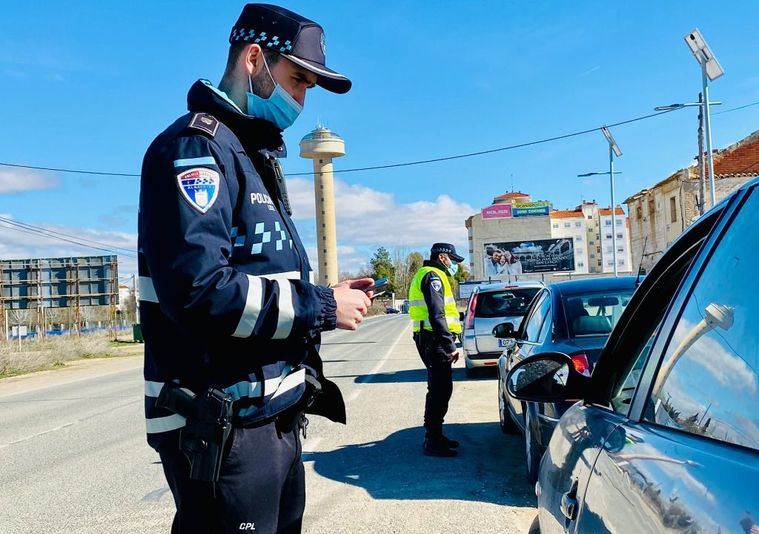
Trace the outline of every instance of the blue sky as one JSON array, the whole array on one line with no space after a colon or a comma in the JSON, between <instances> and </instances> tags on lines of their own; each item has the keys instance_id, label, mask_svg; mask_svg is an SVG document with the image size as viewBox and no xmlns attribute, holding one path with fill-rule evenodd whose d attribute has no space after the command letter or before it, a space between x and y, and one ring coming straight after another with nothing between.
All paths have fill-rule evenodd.
<instances>
[{"instance_id":1,"label":"blue sky","mask_svg":"<svg viewBox=\"0 0 759 534\"><path fill-rule=\"evenodd\" d=\"M713 85L712 99L724 101L723 109L759 101L758 44L754 34L759 4L744 2L486 2L401 2L327 1L290 1L286 6L320 22L326 30L328 64L352 77L355 89L343 97L316 89L309 93L304 114L285 135L292 155L283 162L287 173L310 171L310 162L297 157L297 141L320 120L346 139L348 155L336 162L336 169L435 157L508 145L601 125L649 113L655 105L694 100L700 87L699 69L681 37L699 26L728 73ZM142 156L151 139L185 110L186 90L199 76L218 82L225 63L228 33L241 8L242 2L167 1L97 2L62 3L6 2L0 22L0 94L4 126L0 131L0 162L139 173ZM572 207L583 198L608 202L608 185L602 177L579 182L575 174L606 168L607 148L600 132L579 138L476 158L406 168L339 175L338 230L343 266L354 270L376 245L422 248L432 238L449 238L465 248L464 218L512 187L552 201L557 208ZM135 239L138 179L0 170L0 214L127 247ZM693 108L613 130L624 154L618 163L620 200L689 163L696 152L696 117ZM715 147L728 145L759 128L758 106L713 117ZM0 254L4 257L86 251L3 230ZM308 245L314 240L306 179L293 180L297 222Z\"/></svg>"}]
</instances>

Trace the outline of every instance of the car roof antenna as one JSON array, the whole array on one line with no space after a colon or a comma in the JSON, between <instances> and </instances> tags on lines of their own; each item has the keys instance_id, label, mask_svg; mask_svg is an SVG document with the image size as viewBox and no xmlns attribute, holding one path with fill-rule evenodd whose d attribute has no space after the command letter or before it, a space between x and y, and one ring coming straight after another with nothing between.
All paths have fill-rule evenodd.
<instances>
[{"instance_id":1,"label":"car roof antenna","mask_svg":"<svg viewBox=\"0 0 759 534\"><path fill-rule=\"evenodd\" d=\"M648 236L646 235L644 242L641 258L639 265L635 286L637 287L640 285L641 273L642 265L645 254Z\"/></svg>"}]
</instances>

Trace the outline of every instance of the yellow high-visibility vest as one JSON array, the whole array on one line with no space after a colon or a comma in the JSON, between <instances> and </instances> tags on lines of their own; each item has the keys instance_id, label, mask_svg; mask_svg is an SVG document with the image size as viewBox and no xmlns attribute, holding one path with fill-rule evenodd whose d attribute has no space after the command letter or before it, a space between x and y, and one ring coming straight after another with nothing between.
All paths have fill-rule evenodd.
<instances>
[{"instance_id":1,"label":"yellow high-visibility vest","mask_svg":"<svg viewBox=\"0 0 759 534\"><path fill-rule=\"evenodd\" d=\"M428 266L422 266L415 274L411 282L409 292L409 313L413 322L413 332L418 332L422 329L429 331L433 331L429 321L429 311L427 307L421 287L422 280L428 273L433 272L437 274L440 278L443 286L445 303L444 310L448 328L450 332L459 334L462 332L462 328L454 296L446 273L436 267Z\"/></svg>"}]
</instances>

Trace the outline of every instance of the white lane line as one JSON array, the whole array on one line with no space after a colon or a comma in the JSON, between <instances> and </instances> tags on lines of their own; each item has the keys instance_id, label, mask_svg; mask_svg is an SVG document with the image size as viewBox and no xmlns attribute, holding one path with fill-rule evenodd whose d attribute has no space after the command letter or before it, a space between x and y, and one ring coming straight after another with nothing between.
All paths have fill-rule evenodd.
<instances>
[{"instance_id":1,"label":"white lane line","mask_svg":"<svg viewBox=\"0 0 759 534\"><path fill-rule=\"evenodd\" d=\"M113 411L117 409L130 406L137 403L142 403L143 399L137 399L137 400L96 412L67 423L23 437L4 444L0 444L0 449L1 449L33 439L50 433L55 432L74 425Z\"/></svg>"},{"instance_id":2,"label":"white lane line","mask_svg":"<svg viewBox=\"0 0 759 534\"><path fill-rule=\"evenodd\" d=\"M402 338L410 327L412 324L408 323L399 334L393 344L389 348L385 354L377 363L368 374L367 378L358 384L365 384L370 383L373 379L374 375L376 375L385 364L389 357L393 352ZM348 398L346 402L352 402L356 400L363 390L363 388L357 387Z\"/></svg>"},{"instance_id":3,"label":"white lane line","mask_svg":"<svg viewBox=\"0 0 759 534\"><path fill-rule=\"evenodd\" d=\"M380 359L371 370L367 379L357 384L357 386L363 384L370 383L374 375L379 372L382 367L386 362L404 335L412 324L409 322L403 329L389 348L383 358ZM323 440L323 436L319 436L309 440L305 440L302 453L307 454L318 452L318 447ZM357 387L346 400L346 404L355 401L363 390L359 387ZM308 450L304 448L308 446Z\"/></svg>"}]
</instances>

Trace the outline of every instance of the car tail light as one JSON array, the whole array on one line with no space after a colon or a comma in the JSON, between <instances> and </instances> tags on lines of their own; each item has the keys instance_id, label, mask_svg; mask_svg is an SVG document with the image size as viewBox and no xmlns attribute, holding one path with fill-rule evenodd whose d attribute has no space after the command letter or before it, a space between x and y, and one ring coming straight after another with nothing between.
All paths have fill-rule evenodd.
<instances>
[{"instance_id":1,"label":"car tail light","mask_svg":"<svg viewBox=\"0 0 759 534\"><path fill-rule=\"evenodd\" d=\"M465 322L465 329L472 329L474 326L474 318L477 301L478 297L478 293L474 293L470 301Z\"/></svg>"},{"instance_id":2,"label":"car tail light","mask_svg":"<svg viewBox=\"0 0 759 534\"><path fill-rule=\"evenodd\" d=\"M578 353L571 356L571 357L575 370L579 373L590 378L591 374L591 369L586 353Z\"/></svg>"}]
</instances>

